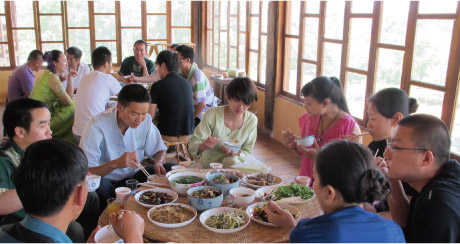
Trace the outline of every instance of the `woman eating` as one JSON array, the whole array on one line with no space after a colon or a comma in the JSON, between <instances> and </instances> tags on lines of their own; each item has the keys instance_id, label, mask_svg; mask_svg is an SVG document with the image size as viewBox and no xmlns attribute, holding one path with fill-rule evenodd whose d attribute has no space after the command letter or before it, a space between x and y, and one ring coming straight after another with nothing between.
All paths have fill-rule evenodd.
<instances>
[{"instance_id":1,"label":"woman eating","mask_svg":"<svg viewBox=\"0 0 460 244\"><path fill-rule=\"evenodd\" d=\"M189 150L192 155L200 159L201 167L207 167L212 162L221 162L224 168L228 168L238 162L244 162L247 155L251 154L255 142L257 137L257 117L247 109L258 99L257 90L253 82L248 78L238 78L232 80L227 87L225 95L229 105L210 108L203 116L202 120L195 130L189 141ZM236 153L229 150L224 146L224 142L233 142L242 148Z\"/></svg>"},{"instance_id":2,"label":"woman eating","mask_svg":"<svg viewBox=\"0 0 460 244\"><path fill-rule=\"evenodd\" d=\"M297 137L289 130L283 133L284 142L292 149L303 155L302 156L300 175L310 177L312 180L309 184L313 184L313 178L312 172L313 162L312 158L318 149L327 143L342 138L343 135L349 135L353 133L360 134L360 129L358 125L349 113L347 104L340 81L334 77L325 77L321 76L314 79L302 88L301 93L304 98L304 108L308 111L299 118L300 137L315 136L315 145L308 148L296 144Z\"/></svg>"},{"instance_id":3,"label":"woman eating","mask_svg":"<svg viewBox=\"0 0 460 244\"><path fill-rule=\"evenodd\" d=\"M52 131L53 138L58 138L73 142L72 126L74 121L74 103L72 100L73 90L74 90L72 82L67 82L67 86L65 90L59 77L66 71L67 65L66 56L59 50L46 51L43 58L46 63L47 61L47 69L36 82L31 93L31 98L40 101L45 102L51 114L50 128ZM76 75L76 71L70 71L68 76L72 76Z\"/></svg>"},{"instance_id":4,"label":"woman eating","mask_svg":"<svg viewBox=\"0 0 460 244\"><path fill-rule=\"evenodd\" d=\"M394 221L385 219L376 214L363 209L363 203L371 203L385 198L390 192L390 185L383 173L378 170L370 150L358 143L344 140L332 142L321 149L316 158L313 170L313 174L316 179L312 186L324 215L310 219L303 219L297 224L293 216L271 201L270 208L266 211L269 222L292 230L290 234L290 242L315 243L352 243L365 242L369 243L380 242L405 242L403 231Z\"/></svg>"}]
</instances>

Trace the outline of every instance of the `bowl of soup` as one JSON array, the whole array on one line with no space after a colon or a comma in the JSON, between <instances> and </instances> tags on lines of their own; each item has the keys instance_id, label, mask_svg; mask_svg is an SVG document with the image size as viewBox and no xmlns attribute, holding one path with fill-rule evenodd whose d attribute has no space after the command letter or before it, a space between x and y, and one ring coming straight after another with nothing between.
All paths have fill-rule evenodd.
<instances>
[{"instance_id":1,"label":"bowl of soup","mask_svg":"<svg viewBox=\"0 0 460 244\"><path fill-rule=\"evenodd\" d=\"M230 197L235 204L239 207L247 206L253 202L255 198L255 191L252 189L245 187L236 187L238 188L234 188L229 191Z\"/></svg>"},{"instance_id":2,"label":"bowl of soup","mask_svg":"<svg viewBox=\"0 0 460 244\"><path fill-rule=\"evenodd\" d=\"M198 172L181 172L183 173L178 173L170 175L168 178L171 188L179 194L184 196L187 195L187 190L193 187L200 186L204 184L206 177L202 173Z\"/></svg>"}]
</instances>

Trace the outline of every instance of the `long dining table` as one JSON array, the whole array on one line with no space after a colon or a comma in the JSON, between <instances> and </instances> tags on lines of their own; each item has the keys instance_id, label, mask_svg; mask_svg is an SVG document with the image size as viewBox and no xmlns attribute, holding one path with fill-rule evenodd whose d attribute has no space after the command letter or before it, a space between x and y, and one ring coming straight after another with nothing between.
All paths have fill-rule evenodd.
<instances>
[{"instance_id":1,"label":"long dining table","mask_svg":"<svg viewBox=\"0 0 460 244\"><path fill-rule=\"evenodd\" d=\"M247 243L264 242L262 243L289 242L289 230L285 228L262 225L252 220L246 228L238 232L230 234L219 234L206 229L199 220L200 212L192 222L185 226L177 228L168 228L160 227L152 223L147 215L149 208L142 206L136 202L132 194L127 201L127 209L134 211L142 217L145 221L144 238L144 242L166 242L189 243L193 242L204 243ZM300 210L301 215L300 219L316 217L322 214L317 198L315 196L310 200L292 205ZM168 179L164 176L160 176L151 181L158 187L171 189ZM99 224L102 226L109 225L109 220L107 214L107 210L104 210L99 219ZM181 203L189 204L187 196L180 196L176 202ZM233 204L229 198L223 200L222 206L229 206L233 207ZM142 186L138 190L148 189L154 187L149 187ZM205 174L210 170L200 170ZM258 202L257 197L254 202ZM241 172L247 174L250 172Z\"/></svg>"}]
</instances>

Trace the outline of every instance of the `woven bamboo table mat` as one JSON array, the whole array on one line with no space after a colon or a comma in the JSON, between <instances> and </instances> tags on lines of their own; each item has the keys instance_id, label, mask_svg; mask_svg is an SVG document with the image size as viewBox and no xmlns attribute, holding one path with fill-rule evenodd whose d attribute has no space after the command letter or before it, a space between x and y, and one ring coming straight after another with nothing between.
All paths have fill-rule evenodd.
<instances>
[{"instance_id":1,"label":"woven bamboo table mat","mask_svg":"<svg viewBox=\"0 0 460 244\"><path fill-rule=\"evenodd\" d=\"M128 198L127 209L134 211L144 218L145 223L144 240L149 241L169 242L188 243L194 242L203 243L222 243L226 242L231 243L251 243L260 242L264 243L285 242L289 242L289 230L279 227L274 227L262 225L252 221L249 224L246 228L238 232L230 234L219 234L206 229L199 220L200 211L193 222L185 226L177 228L164 228L153 224L147 216L149 208L143 207L137 203L132 195ZM304 203L293 205L301 211L301 219L306 218L312 218L322 214L319 204L315 196L310 200ZM107 217L106 210L104 210L99 219L99 223L102 227L110 223ZM170 188L169 183L166 177L162 176L154 180L155 183L165 184L165 188ZM187 197L180 196L176 202L181 203L189 204ZM231 199L224 199L222 206L229 206L231 203ZM209 170L203 170L204 173ZM255 202L259 201L256 198Z\"/></svg>"}]
</instances>

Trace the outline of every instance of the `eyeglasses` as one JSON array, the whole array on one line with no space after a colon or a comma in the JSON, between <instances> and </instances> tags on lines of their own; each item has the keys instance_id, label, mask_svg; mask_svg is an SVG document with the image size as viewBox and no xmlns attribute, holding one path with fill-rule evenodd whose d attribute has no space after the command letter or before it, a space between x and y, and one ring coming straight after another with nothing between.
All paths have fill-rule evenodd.
<instances>
[{"instance_id":1,"label":"eyeglasses","mask_svg":"<svg viewBox=\"0 0 460 244\"><path fill-rule=\"evenodd\" d=\"M398 147L393 144L390 139L386 139L387 147L390 151L397 150L403 150L420 151L428 151L428 149L422 148L408 148Z\"/></svg>"}]
</instances>

